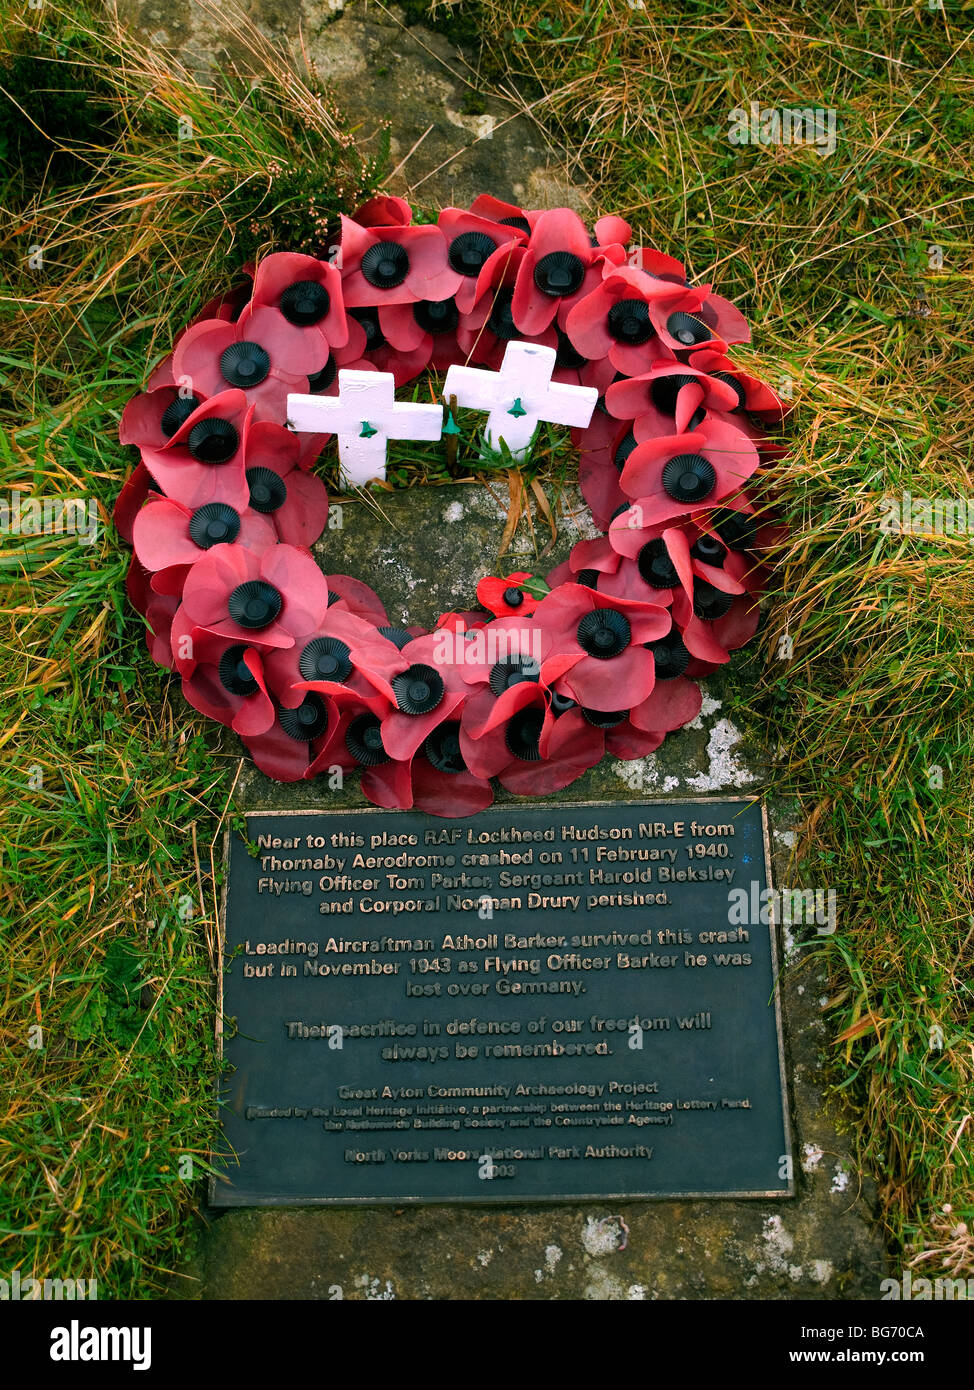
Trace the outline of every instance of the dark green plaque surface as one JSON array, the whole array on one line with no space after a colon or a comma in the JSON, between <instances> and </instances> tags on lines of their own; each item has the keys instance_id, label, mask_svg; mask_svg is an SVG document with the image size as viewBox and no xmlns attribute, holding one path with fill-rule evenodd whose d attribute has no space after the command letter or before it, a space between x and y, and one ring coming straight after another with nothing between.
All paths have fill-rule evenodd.
<instances>
[{"instance_id":1,"label":"dark green plaque surface","mask_svg":"<svg viewBox=\"0 0 974 1390\"><path fill-rule=\"evenodd\" d=\"M405 812L259 813L246 817L255 857L237 835L230 836L225 911L224 1054L231 1067L222 1087L223 1142L210 1198L216 1206L313 1203L537 1201L608 1197L787 1196L793 1191L777 997L774 931L758 908L768 884L766 827L757 801L734 798L685 802L517 805L454 821Z\"/></svg>"}]
</instances>

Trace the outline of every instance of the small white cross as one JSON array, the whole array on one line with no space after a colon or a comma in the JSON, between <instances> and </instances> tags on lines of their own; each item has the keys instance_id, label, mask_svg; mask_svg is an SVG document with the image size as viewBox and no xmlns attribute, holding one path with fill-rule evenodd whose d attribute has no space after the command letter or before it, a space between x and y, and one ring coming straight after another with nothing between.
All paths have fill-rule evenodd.
<instances>
[{"instance_id":1,"label":"small white cross","mask_svg":"<svg viewBox=\"0 0 974 1390\"><path fill-rule=\"evenodd\" d=\"M502 439L515 458L524 457L538 421L581 427L588 426L598 398L598 389L551 382L551 376L556 364L556 349L546 346L511 340L507 346L499 372L456 365L449 366L443 390L445 399L455 396L459 406L489 411L485 432L491 449L497 450Z\"/></svg>"},{"instance_id":2,"label":"small white cross","mask_svg":"<svg viewBox=\"0 0 974 1390\"><path fill-rule=\"evenodd\" d=\"M298 432L333 433L337 436L342 474L347 485L363 485L371 479L385 479L387 443L390 439L439 440L442 434L443 413L441 405L395 401L395 380L393 374L344 369L338 371L339 395L335 397L305 394L290 394L287 399L288 422Z\"/></svg>"}]
</instances>

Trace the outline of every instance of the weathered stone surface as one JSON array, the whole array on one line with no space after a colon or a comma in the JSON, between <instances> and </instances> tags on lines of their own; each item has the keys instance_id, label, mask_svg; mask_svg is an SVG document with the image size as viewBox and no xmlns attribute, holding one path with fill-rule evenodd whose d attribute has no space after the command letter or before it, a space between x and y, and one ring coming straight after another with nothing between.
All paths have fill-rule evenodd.
<instances>
[{"instance_id":1,"label":"weathered stone surface","mask_svg":"<svg viewBox=\"0 0 974 1390\"><path fill-rule=\"evenodd\" d=\"M348 573L371 584L383 601L393 624L432 626L440 612L476 606L475 583L480 575L526 569L543 575L566 557L578 538L596 535L578 491L567 488L560 499L551 498L558 510L560 537L549 555L540 560L537 553L550 534L539 516L534 517L535 539L523 518L510 549L499 561L497 553L507 513L501 486L458 485L373 493L371 502L335 495L342 506L342 528L326 532L314 551L325 573ZM616 795L705 795L734 789L748 791L757 787L763 750L731 707L751 685L753 657L743 652L735 657L730 670L708 679L702 714L694 726L669 737L656 755L635 763L606 762L591 770L565 794L571 799L599 799ZM325 782L286 787L271 782L246 763L239 784L249 809L365 804L355 789L340 793L328 790ZM497 801L517 799L500 790Z\"/></svg>"},{"instance_id":2,"label":"weathered stone surface","mask_svg":"<svg viewBox=\"0 0 974 1390\"><path fill-rule=\"evenodd\" d=\"M271 0L244 0L242 8L263 34L294 54L300 67L306 57L356 129L356 142L369 154L379 151L384 130L389 129L389 191L411 196L426 206L466 205L481 191L527 207L571 206L583 212L589 199L576 171L569 177L567 155L550 141L540 124L513 98L480 91L474 55L461 53L448 39L419 25L407 26L402 8L354 1L306 0L282 6ZM120 0L119 13L156 46L173 52L187 67L204 78L223 67L227 53L246 68L246 55L229 36L219 8L172 0Z\"/></svg>"},{"instance_id":3,"label":"weathered stone surface","mask_svg":"<svg viewBox=\"0 0 974 1390\"><path fill-rule=\"evenodd\" d=\"M231 1211L214 1218L201 1238L199 1255L174 1286L175 1296L212 1298L509 1299L875 1298L886 1269L882 1244L873 1216L874 1193L855 1168L847 1142L823 1102L824 1026L820 1017L821 975L792 948L783 977L783 1014L797 1158L797 1197L790 1201L703 1201L491 1208L263 1209ZM483 487L456 485L380 495L381 514L359 500L344 503L342 530L330 532L316 549L323 569L368 578L386 604L392 621L431 622L442 609L466 606L472 599L472 577L493 570L505 512ZM757 662L746 651L735 656L725 674L707 681L704 712L694 726L669 736L658 753L634 765L607 760L560 795L563 800L649 799L759 790L767 769L746 708ZM241 781L241 801L248 809L365 805L356 788L334 793L321 783L282 788L246 766ZM788 859L794 839L788 806L772 806L774 881L789 884ZM527 533L515 540L510 567L546 569L564 556L579 532L566 525L554 554L538 566ZM578 496L568 491L562 501L568 513L578 510Z\"/></svg>"},{"instance_id":4,"label":"weathered stone surface","mask_svg":"<svg viewBox=\"0 0 974 1390\"><path fill-rule=\"evenodd\" d=\"M785 1035L799 1172L793 1201L704 1201L496 1208L264 1209L228 1211L206 1225L195 1260L173 1281L173 1296L214 1299L358 1298L519 1299L875 1298L886 1267L871 1189L854 1167L849 1142L823 1099L824 1026L819 1011L825 983L804 950L787 956L782 982ZM271 0L250 0L248 11L263 32L296 48L299 21L305 49L367 141L376 141L382 121L389 121L394 174L389 186L430 205L465 202L482 190L531 206L587 204L584 190L570 183L566 155L550 148L532 121L500 98L488 97L485 111L496 119L491 138L476 138L487 126L462 110L473 72L449 42L418 27L405 31L395 7L308 0L278 9ZM479 485L457 485L374 496L374 504L344 498L343 529L329 532L316 550L323 569L367 579L380 594L394 623L431 623L439 612L472 604L475 577L495 571L506 506ZM707 681L703 715L639 764L602 763L561 795L567 800L641 799L759 791L769 769L747 707L758 664L753 655L738 653L723 674ZM123 10L149 37L203 73L219 65L225 40L218 10L166 0L126 0ZM237 803L251 809L364 804L356 789L274 785L245 763ZM563 497L560 543L542 562L525 527L502 564L545 572L565 556L579 532L590 535L577 494ZM772 807L775 881L787 885L793 822L788 807Z\"/></svg>"}]
</instances>

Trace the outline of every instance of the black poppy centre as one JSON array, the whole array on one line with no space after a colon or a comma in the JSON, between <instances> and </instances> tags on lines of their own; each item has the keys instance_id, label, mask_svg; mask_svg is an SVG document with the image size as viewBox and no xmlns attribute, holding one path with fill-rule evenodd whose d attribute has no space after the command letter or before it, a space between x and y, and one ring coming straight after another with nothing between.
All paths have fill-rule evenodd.
<instances>
[{"instance_id":1,"label":"black poppy centre","mask_svg":"<svg viewBox=\"0 0 974 1390\"><path fill-rule=\"evenodd\" d=\"M533 708L521 711L508 721L505 731L505 743L509 751L517 758L523 761L539 761L541 757L539 744L544 718L542 711Z\"/></svg>"},{"instance_id":2,"label":"black poppy centre","mask_svg":"<svg viewBox=\"0 0 974 1390\"><path fill-rule=\"evenodd\" d=\"M258 683L245 661L246 648L242 645L236 645L228 648L221 657L218 666L218 673L221 683L228 692L242 696L248 696L256 693L259 688Z\"/></svg>"},{"instance_id":3,"label":"black poppy centre","mask_svg":"<svg viewBox=\"0 0 974 1390\"><path fill-rule=\"evenodd\" d=\"M287 499L287 487L283 478L273 470L263 467L255 467L246 471L246 479L249 489L250 504L254 510L268 515L279 509Z\"/></svg>"},{"instance_id":4,"label":"black poppy centre","mask_svg":"<svg viewBox=\"0 0 974 1390\"><path fill-rule=\"evenodd\" d=\"M445 688L442 678L434 668L424 664L413 664L393 679L392 686L400 711L410 715L416 715L428 713L435 709L443 699Z\"/></svg>"},{"instance_id":5,"label":"black poppy centre","mask_svg":"<svg viewBox=\"0 0 974 1390\"><path fill-rule=\"evenodd\" d=\"M166 438L171 438L186 420L198 409L201 403L194 395L184 396L177 396L167 407L160 418L160 427Z\"/></svg>"},{"instance_id":6,"label":"black poppy centre","mask_svg":"<svg viewBox=\"0 0 974 1390\"><path fill-rule=\"evenodd\" d=\"M327 315L330 307L330 297L327 290L317 281L306 280L294 283L286 288L282 294L279 303L280 309L285 318L294 325L301 327L310 326L318 322Z\"/></svg>"},{"instance_id":7,"label":"black poppy centre","mask_svg":"<svg viewBox=\"0 0 974 1390\"><path fill-rule=\"evenodd\" d=\"M328 707L319 695L314 692L309 692L298 707L292 709L281 708L278 713L279 721L284 732L297 741L308 742L320 737L326 732L329 724L329 716Z\"/></svg>"},{"instance_id":8,"label":"black poppy centre","mask_svg":"<svg viewBox=\"0 0 974 1390\"><path fill-rule=\"evenodd\" d=\"M424 743L424 750L429 761L436 770L449 774L458 774L467 770L460 747L460 723L455 721L449 721L440 725L429 734Z\"/></svg>"},{"instance_id":9,"label":"black poppy centre","mask_svg":"<svg viewBox=\"0 0 974 1390\"><path fill-rule=\"evenodd\" d=\"M326 636L314 639L305 646L299 658L299 670L304 680L327 680L335 682L344 682L353 670L349 646L337 638Z\"/></svg>"},{"instance_id":10,"label":"black poppy centre","mask_svg":"<svg viewBox=\"0 0 974 1390\"><path fill-rule=\"evenodd\" d=\"M239 434L231 422L216 416L199 422L190 430L187 440L187 446L192 456L199 462L207 464L220 464L229 461L235 454L239 445Z\"/></svg>"},{"instance_id":11,"label":"black poppy centre","mask_svg":"<svg viewBox=\"0 0 974 1390\"><path fill-rule=\"evenodd\" d=\"M266 379L270 371L270 358L265 349L255 342L242 341L231 344L222 354L220 360L220 372L230 386L242 389L258 385Z\"/></svg>"},{"instance_id":12,"label":"black poppy centre","mask_svg":"<svg viewBox=\"0 0 974 1390\"><path fill-rule=\"evenodd\" d=\"M365 279L375 288L386 289L397 287L405 281L410 268L410 260L407 250L399 243L379 241L364 253L361 262L361 270Z\"/></svg>"},{"instance_id":13,"label":"black poppy centre","mask_svg":"<svg viewBox=\"0 0 974 1390\"><path fill-rule=\"evenodd\" d=\"M619 301L610 308L607 318L608 331L615 340L633 346L641 345L654 336L655 330L650 319L647 303L636 299L627 299Z\"/></svg>"},{"instance_id":14,"label":"black poppy centre","mask_svg":"<svg viewBox=\"0 0 974 1390\"><path fill-rule=\"evenodd\" d=\"M266 581L252 580L238 585L229 596L228 611L231 619L243 628L256 629L266 627L278 617L284 604L280 591Z\"/></svg>"},{"instance_id":15,"label":"black poppy centre","mask_svg":"<svg viewBox=\"0 0 974 1390\"><path fill-rule=\"evenodd\" d=\"M594 609L582 618L577 627L577 639L579 644L588 655L604 660L617 656L628 647L631 636L631 629L628 619L615 609Z\"/></svg>"},{"instance_id":16,"label":"black poppy centre","mask_svg":"<svg viewBox=\"0 0 974 1390\"><path fill-rule=\"evenodd\" d=\"M522 683L538 683L540 676L540 665L534 658L527 656L512 656L495 663L490 672L488 680L490 689L495 696L501 695L505 690Z\"/></svg>"},{"instance_id":17,"label":"black poppy centre","mask_svg":"<svg viewBox=\"0 0 974 1390\"><path fill-rule=\"evenodd\" d=\"M365 713L352 720L346 729L345 740L346 748L358 765L365 767L376 766L389 760L382 742L380 720L374 714Z\"/></svg>"},{"instance_id":18,"label":"black poppy centre","mask_svg":"<svg viewBox=\"0 0 974 1390\"><path fill-rule=\"evenodd\" d=\"M580 289L584 280L585 272L584 262L577 256L567 251L554 251L540 258L534 269L534 282L539 290L550 297L564 297L572 295Z\"/></svg>"},{"instance_id":19,"label":"black poppy centre","mask_svg":"<svg viewBox=\"0 0 974 1390\"><path fill-rule=\"evenodd\" d=\"M716 485L717 477L713 464L701 454L682 454L670 459L663 468L662 477L663 488L673 500L681 502L698 502L710 495Z\"/></svg>"},{"instance_id":20,"label":"black poppy centre","mask_svg":"<svg viewBox=\"0 0 974 1390\"><path fill-rule=\"evenodd\" d=\"M448 252L448 260L453 270L465 277L477 276L491 254L497 249L497 245L485 232L471 231L460 235L451 242Z\"/></svg>"}]
</instances>

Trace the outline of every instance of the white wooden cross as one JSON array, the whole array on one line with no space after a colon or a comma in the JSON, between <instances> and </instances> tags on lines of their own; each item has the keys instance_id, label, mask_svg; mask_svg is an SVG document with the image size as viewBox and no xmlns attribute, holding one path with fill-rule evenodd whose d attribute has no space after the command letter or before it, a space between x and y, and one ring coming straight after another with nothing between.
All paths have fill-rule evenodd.
<instances>
[{"instance_id":1,"label":"white wooden cross","mask_svg":"<svg viewBox=\"0 0 974 1390\"><path fill-rule=\"evenodd\" d=\"M338 438L340 466L347 485L363 485L371 479L385 479L387 443L390 439L437 440L442 436L443 413L441 405L395 401L394 374L343 369L338 371L339 395L335 397L305 394L290 394L287 399L288 422L297 432L334 433Z\"/></svg>"},{"instance_id":2,"label":"white wooden cross","mask_svg":"<svg viewBox=\"0 0 974 1390\"><path fill-rule=\"evenodd\" d=\"M490 448L496 451L502 439L516 459L524 457L539 421L581 427L588 426L598 398L597 388L552 382L551 377L556 364L556 349L547 346L511 340L507 346L499 372L456 365L449 366L443 390L445 399L455 396L459 406L489 411L485 432Z\"/></svg>"}]
</instances>

